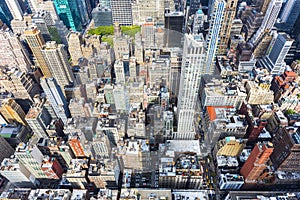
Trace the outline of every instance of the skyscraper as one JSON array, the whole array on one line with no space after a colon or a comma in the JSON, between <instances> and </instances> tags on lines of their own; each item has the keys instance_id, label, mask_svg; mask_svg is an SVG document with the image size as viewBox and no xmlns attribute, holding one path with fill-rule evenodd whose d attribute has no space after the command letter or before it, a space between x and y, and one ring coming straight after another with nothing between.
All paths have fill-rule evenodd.
<instances>
[{"instance_id":1,"label":"skyscraper","mask_svg":"<svg viewBox=\"0 0 300 200\"><path fill-rule=\"evenodd\" d=\"M0 19L0 41L2 48L0 48L0 66L18 67L21 71L26 73L30 70L31 64L28 53L22 45L18 36L14 35L10 29L4 24L3 24Z\"/></svg>"},{"instance_id":2,"label":"skyscraper","mask_svg":"<svg viewBox=\"0 0 300 200\"><path fill-rule=\"evenodd\" d=\"M68 36L68 48L70 55L72 59L72 64L74 65L78 65L78 63L79 59L83 57L83 55L81 49L82 41L82 37L80 33L76 32L71 32Z\"/></svg>"},{"instance_id":3,"label":"skyscraper","mask_svg":"<svg viewBox=\"0 0 300 200\"><path fill-rule=\"evenodd\" d=\"M210 17L210 21L209 32L206 39L207 41L207 51L206 64L204 73L209 74L214 72L215 64L214 66L215 61L215 58L219 42L220 34L220 30L222 25L225 7L227 3L223 0L215 0L212 4L213 8L212 7L212 12Z\"/></svg>"},{"instance_id":4,"label":"skyscraper","mask_svg":"<svg viewBox=\"0 0 300 200\"><path fill-rule=\"evenodd\" d=\"M1 114L5 119L7 121L10 123L12 123L16 122L26 126L27 124L25 120L25 113L23 109L21 107L15 100L11 99L6 99L1 101L0 112Z\"/></svg>"},{"instance_id":5,"label":"skyscraper","mask_svg":"<svg viewBox=\"0 0 300 200\"><path fill-rule=\"evenodd\" d=\"M285 33L280 33L276 35L275 35L269 46L267 51L267 55L261 60L260 61L261 65L268 69L271 73L271 74L278 75L283 73L285 69L286 64L285 64L284 60L287 54L293 43L293 40Z\"/></svg>"},{"instance_id":6,"label":"skyscraper","mask_svg":"<svg viewBox=\"0 0 300 200\"><path fill-rule=\"evenodd\" d=\"M3 0L1 0L0 3L0 19L6 24L10 26L10 22L13 18L12 14L11 14L9 9L5 1Z\"/></svg>"},{"instance_id":7,"label":"skyscraper","mask_svg":"<svg viewBox=\"0 0 300 200\"><path fill-rule=\"evenodd\" d=\"M284 30L289 31L293 28L300 13L300 0L290 0L288 1L287 1L283 10L280 17L281 21L280 21L282 25L281 28Z\"/></svg>"},{"instance_id":8,"label":"skyscraper","mask_svg":"<svg viewBox=\"0 0 300 200\"><path fill-rule=\"evenodd\" d=\"M73 74L71 70L71 67L67 59L67 54L65 50L64 49L64 45L62 44L56 44L55 40L50 42L47 42L45 46L43 46L42 53L43 56L47 64L52 75L63 90L65 86L72 84L74 80L74 78Z\"/></svg>"},{"instance_id":9,"label":"skyscraper","mask_svg":"<svg viewBox=\"0 0 300 200\"><path fill-rule=\"evenodd\" d=\"M61 120L65 123L67 122L67 118L71 116L70 115L68 107L67 102L63 93L60 87L54 78L42 78L41 81L41 86L47 97L57 117L63 119Z\"/></svg>"},{"instance_id":10,"label":"skyscraper","mask_svg":"<svg viewBox=\"0 0 300 200\"><path fill-rule=\"evenodd\" d=\"M43 106L40 107L34 107L30 109L25 118L25 119L35 135L40 138L47 138L46 127L50 124L51 120L51 118L49 114Z\"/></svg>"},{"instance_id":11,"label":"skyscraper","mask_svg":"<svg viewBox=\"0 0 300 200\"><path fill-rule=\"evenodd\" d=\"M175 135L175 139L194 139L195 135L194 118L195 113L195 109L198 93L200 82L201 75L205 73L207 69L203 68L205 59L205 46L204 39L202 34L198 35L191 35L185 34L183 53L183 59L182 63L180 83L178 101L178 121L177 132Z\"/></svg>"},{"instance_id":12,"label":"skyscraper","mask_svg":"<svg viewBox=\"0 0 300 200\"><path fill-rule=\"evenodd\" d=\"M10 12L15 20L22 20L23 18L23 12L20 5L19 4L18 0L5 0L6 3L10 11Z\"/></svg>"},{"instance_id":13,"label":"skyscraper","mask_svg":"<svg viewBox=\"0 0 300 200\"><path fill-rule=\"evenodd\" d=\"M24 31L24 36L36 60L36 63L40 68L42 72L45 77L51 77L52 75L43 56L41 51L42 49L42 47L45 43L40 31L34 26L33 26Z\"/></svg>"},{"instance_id":14,"label":"skyscraper","mask_svg":"<svg viewBox=\"0 0 300 200\"><path fill-rule=\"evenodd\" d=\"M224 13L224 17L220 31L220 41L218 49L218 54L226 54L226 50L229 42L230 36L229 38L232 25L232 23L235 17L236 12L236 8L238 0L227 0L227 1Z\"/></svg>"},{"instance_id":15,"label":"skyscraper","mask_svg":"<svg viewBox=\"0 0 300 200\"><path fill-rule=\"evenodd\" d=\"M277 19L277 17L280 11L283 1L284 0L272 0L269 4L268 8L265 15L262 23L260 27L257 31L253 36L250 41L254 44L255 44L265 31L270 31L270 30L274 25Z\"/></svg>"},{"instance_id":16,"label":"skyscraper","mask_svg":"<svg viewBox=\"0 0 300 200\"><path fill-rule=\"evenodd\" d=\"M131 0L111 0L111 6L113 23L119 23L120 25L129 26L133 24L132 13L132 7Z\"/></svg>"},{"instance_id":17,"label":"skyscraper","mask_svg":"<svg viewBox=\"0 0 300 200\"><path fill-rule=\"evenodd\" d=\"M68 28L70 28L75 31L79 31L82 30L82 20L80 14L80 10L78 6L77 0L54 0L54 3L55 7L60 19L61 19Z\"/></svg>"}]
</instances>

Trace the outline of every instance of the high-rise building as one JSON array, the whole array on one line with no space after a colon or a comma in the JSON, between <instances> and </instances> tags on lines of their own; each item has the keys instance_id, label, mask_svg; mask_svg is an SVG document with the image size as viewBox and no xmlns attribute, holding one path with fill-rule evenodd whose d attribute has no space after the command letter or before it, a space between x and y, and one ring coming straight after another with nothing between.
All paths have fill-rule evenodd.
<instances>
[{"instance_id":1,"label":"high-rise building","mask_svg":"<svg viewBox=\"0 0 300 200\"><path fill-rule=\"evenodd\" d=\"M0 2L0 19L6 24L10 26L10 22L13 18L12 14L11 14L9 9L5 1L3 0L1 1Z\"/></svg>"},{"instance_id":2,"label":"high-rise building","mask_svg":"<svg viewBox=\"0 0 300 200\"><path fill-rule=\"evenodd\" d=\"M270 74L278 75L282 74L285 70L286 65L284 61L285 58L287 54L293 43L293 41L290 37L290 36L285 33L277 33L279 34L275 34L273 40L271 41L267 51L267 55L262 59L260 60L260 64L266 68L272 73Z\"/></svg>"},{"instance_id":3,"label":"high-rise building","mask_svg":"<svg viewBox=\"0 0 300 200\"><path fill-rule=\"evenodd\" d=\"M52 75L56 80L62 89L64 89L64 87L74 83L74 78L73 74L71 70L71 67L68 61L66 52L64 49L64 45L62 44L58 44L54 41L51 41L46 43L41 51L44 58L47 64Z\"/></svg>"},{"instance_id":4,"label":"high-rise building","mask_svg":"<svg viewBox=\"0 0 300 200\"><path fill-rule=\"evenodd\" d=\"M203 68L206 56L204 39L202 34L198 35L191 35L185 34L184 46L183 51L183 59L182 63L180 83L178 101L178 121L177 132L175 135L175 139L194 139L195 135L194 119L196 103L199 90L201 75L205 73L207 69Z\"/></svg>"},{"instance_id":5,"label":"high-rise building","mask_svg":"<svg viewBox=\"0 0 300 200\"><path fill-rule=\"evenodd\" d=\"M50 114L49 114L43 106L39 107L32 107L28 112L25 118L29 126L35 135L40 138L47 138L48 136L46 132L46 129L49 124L50 124L51 120Z\"/></svg>"},{"instance_id":6,"label":"high-rise building","mask_svg":"<svg viewBox=\"0 0 300 200\"><path fill-rule=\"evenodd\" d=\"M30 176L30 173L24 166L17 158L5 158L1 164L0 173L3 176L11 183L15 186L18 187L22 188L27 187L34 188L35 186L33 182L33 177Z\"/></svg>"},{"instance_id":7,"label":"high-rise building","mask_svg":"<svg viewBox=\"0 0 300 200\"><path fill-rule=\"evenodd\" d=\"M288 1L287 1L283 10L280 17L280 21L281 25L280 27L282 30L291 31L295 24L298 17L300 13L300 0L290 0Z\"/></svg>"},{"instance_id":8,"label":"high-rise building","mask_svg":"<svg viewBox=\"0 0 300 200\"><path fill-rule=\"evenodd\" d=\"M257 143L254 147L247 160L242 167L240 172L241 174L244 178L245 179L245 183L257 183L257 181L260 181L263 176L264 171L267 167L267 163L270 159L270 157L273 151L273 144L271 143Z\"/></svg>"},{"instance_id":9,"label":"high-rise building","mask_svg":"<svg viewBox=\"0 0 300 200\"><path fill-rule=\"evenodd\" d=\"M299 152L300 140L300 135L299 131L294 131L293 129L289 130L288 130L284 128L279 128L274 137L272 141L274 145L274 150L272 156L271 154L271 159L274 166L278 171L289 172L294 173L292 172L298 171L298 170L300 166L299 160L300 156Z\"/></svg>"},{"instance_id":10,"label":"high-rise building","mask_svg":"<svg viewBox=\"0 0 300 200\"><path fill-rule=\"evenodd\" d=\"M207 17L203 12L202 9L201 9L197 10L197 11L194 16L193 23L193 34L197 34L201 31L203 31L204 27L204 23Z\"/></svg>"},{"instance_id":11,"label":"high-rise building","mask_svg":"<svg viewBox=\"0 0 300 200\"><path fill-rule=\"evenodd\" d=\"M10 11L10 12L15 20L22 20L23 18L23 12L21 7L18 1L19 0L5 0L6 3Z\"/></svg>"},{"instance_id":12,"label":"high-rise building","mask_svg":"<svg viewBox=\"0 0 300 200\"><path fill-rule=\"evenodd\" d=\"M79 9L78 1L76 0L54 0L54 3L55 7L60 19L61 19L68 28L70 28L75 31L79 31L82 30L82 19L80 15L80 12L82 9L83 8Z\"/></svg>"},{"instance_id":13,"label":"high-rise building","mask_svg":"<svg viewBox=\"0 0 300 200\"><path fill-rule=\"evenodd\" d=\"M209 32L206 39L207 41L207 55L205 65L205 72L203 73L210 74L214 72L215 64L215 58L217 51L218 43L219 45L220 31L222 26L224 14L224 11L226 6L226 2L223 0L215 0L212 5L212 12L210 18L210 23Z\"/></svg>"},{"instance_id":14,"label":"high-rise building","mask_svg":"<svg viewBox=\"0 0 300 200\"><path fill-rule=\"evenodd\" d=\"M111 6L113 23L118 23L121 25L125 26L129 26L133 24L132 15L132 4L131 0L111 0Z\"/></svg>"},{"instance_id":15,"label":"high-rise building","mask_svg":"<svg viewBox=\"0 0 300 200\"><path fill-rule=\"evenodd\" d=\"M55 113L58 118L61 118L64 123L68 122L67 121L67 118L71 116L70 115L68 107L67 102L61 89L54 78L42 78L41 81L41 85Z\"/></svg>"},{"instance_id":16,"label":"high-rise building","mask_svg":"<svg viewBox=\"0 0 300 200\"><path fill-rule=\"evenodd\" d=\"M181 42L183 38L184 20L184 14L183 12L175 11L173 12L167 12L165 13L164 38L164 44L165 46L170 48L175 47L181 47Z\"/></svg>"},{"instance_id":17,"label":"high-rise building","mask_svg":"<svg viewBox=\"0 0 300 200\"><path fill-rule=\"evenodd\" d=\"M262 35L265 31L270 31L271 29L274 25L276 21L282 5L283 1L284 0L272 0L269 4L265 14L264 17L264 18L260 27L250 40L253 44L257 42L257 41Z\"/></svg>"},{"instance_id":18,"label":"high-rise building","mask_svg":"<svg viewBox=\"0 0 300 200\"><path fill-rule=\"evenodd\" d=\"M163 4L167 1L161 0L135 0L137 1L132 1L132 12L133 24L136 25L141 25L146 22L152 21L159 24L163 24L164 22L165 4Z\"/></svg>"},{"instance_id":19,"label":"high-rise building","mask_svg":"<svg viewBox=\"0 0 300 200\"><path fill-rule=\"evenodd\" d=\"M98 5L97 7L93 9L92 13L92 17L94 21L94 25L95 27L102 26L111 26L112 24L112 13L111 8Z\"/></svg>"},{"instance_id":20,"label":"high-rise building","mask_svg":"<svg viewBox=\"0 0 300 200\"><path fill-rule=\"evenodd\" d=\"M52 75L44 58L41 51L43 46L45 43L40 31L35 27L34 26L29 28L24 32L24 36L34 56L36 60L36 63L40 68L42 72L45 77L51 77Z\"/></svg>"},{"instance_id":21,"label":"high-rise building","mask_svg":"<svg viewBox=\"0 0 300 200\"><path fill-rule=\"evenodd\" d=\"M53 34L57 34L56 29L54 25L55 24L50 12L43 10L44 11L40 11L36 12L36 14L32 16L32 24L36 25L38 29L40 31L45 42L49 41L56 39ZM58 37L57 40L59 39Z\"/></svg>"},{"instance_id":22,"label":"high-rise building","mask_svg":"<svg viewBox=\"0 0 300 200\"><path fill-rule=\"evenodd\" d=\"M226 3L226 5L224 13L224 17L220 31L220 41L218 49L218 54L224 54L228 53L226 52L228 45L230 37L228 37L230 34L233 20L234 20L236 12L236 8L238 1L239 0L227 0Z\"/></svg>"},{"instance_id":23,"label":"high-rise building","mask_svg":"<svg viewBox=\"0 0 300 200\"><path fill-rule=\"evenodd\" d=\"M82 50L81 52L82 39L81 34L78 32L71 32L68 37L68 49L72 59L72 64L74 65L78 65L78 63L79 59L83 57Z\"/></svg>"},{"instance_id":24,"label":"high-rise building","mask_svg":"<svg viewBox=\"0 0 300 200\"><path fill-rule=\"evenodd\" d=\"M14 154L14 150L11 146L4 138L0 136L0 147L1 145L0 152L0 161L1 163L4 159L9 157Z\"/></svg>"},{"instance_id":25,"label":"high-rise building","mask_svg":"<svg viewBox=\"0 0 300 200\"><path fill-rule=\"evenodd\" d=\"M25 143L21 143L17 146L15 154L16 158L21 162L19 163L25 167L28 172L29 172L32 179L44 180L48 178L46 174L43 171L41 167L44 156L43 155L36 145L32 146L26 145Z\"/></svg>"},{"instance_id":26,"label":"high-rise building","mask_svg":"<svg viewBox=\"0 0 300 200\"><path fill-rule=\"evenodd\" d=\"M3 24L0 19L0 42L2 47L0 50L0 66L18 67L21 71L26 73L30 70L31 64L28 53L22 44L18 36L14 35L10 29L4 24Z\"/></svg>"},{"instance_id":27,"label":"high-rise building","mask_svg":"<svg viewBox=\"0 0 300 200\"><path fill-rule=\"evenodd\" d=\"M129 99L129 94L128 90L125 86L119 85L118 85L113 89L113 93L116 110L121 113L129 113L130 108Z\"/></svg>"},{"instance_id":28,"label":"high-rise building","mask_svg":"<svg viewBox=\"0 0 300 200\"><path fill-rule=\"evenodd\" d=\"M16 122L26 126L27 124L25 120L25 113L24 111L18 103L16 103L16 101L12 99L3 99L1 103L0 112L1 114L5 119L7 121L10 123L12 123Z\"/></svg>"},{"instance_id":29,"label":"high-rise building","mask_svg":"<svg viewBox=\"0 0 300 200\"><path fill-rule=\"evenodd\" d=\"M13 94L15 98L22 99L28 99L32 101L32 99L39 91L38 85L36 84L30 75L18 70L17 68L4 68L0 73L0 85L7 91L12 93Z\"/></svg>"}]
</instances>

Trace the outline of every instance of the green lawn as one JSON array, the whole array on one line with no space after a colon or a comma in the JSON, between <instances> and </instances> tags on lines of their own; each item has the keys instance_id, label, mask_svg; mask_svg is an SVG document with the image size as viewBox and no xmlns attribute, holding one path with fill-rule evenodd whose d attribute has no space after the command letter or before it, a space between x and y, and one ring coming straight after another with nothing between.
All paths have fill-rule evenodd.
<instances>
[{"instance_id":1,"label":"green lawn","mask_svg":"<svg viewBox=\"0 0 300 200\"><path fill-rule=\"evenodd\" d=\"M101 38L101 42L106 42L111 46L113 47L113 37L111 36L102 36Z\"/></svg>"},{"instance_id":2,"label":"green lawn","mask_svg":"<svg viewBox=\"0 0 300 200\"><path fill-rule=\"evenodd\" d=\"M114 27L112 26L99 26L99 27L92 29L91 28L88 32L88 34L95 35L107 36L115 34L114 33ZM121 29L123 33L132 37L134 37L136 33L140 31L141 30L140 26L121 26Z\"/></svg>"}]
</instances>

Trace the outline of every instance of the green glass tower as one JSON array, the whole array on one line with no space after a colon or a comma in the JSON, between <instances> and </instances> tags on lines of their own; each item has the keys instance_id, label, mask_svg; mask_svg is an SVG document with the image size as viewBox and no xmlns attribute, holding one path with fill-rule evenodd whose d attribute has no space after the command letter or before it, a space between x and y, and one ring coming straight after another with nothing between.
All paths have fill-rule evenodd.
<instances>
[{"instance_id":1,"label":"green glass tower","mask_svg":"<svg viewBox=\"0 0 300 200\"><path fill-rule=\"evenodd\" d=\"M81 31L82 29L82 22L81 18L80 11L78 4L76 0L54 0L54 3L55 7L60 19L61 19L68 28L70 28L75 31Z\"/></svg>"}]
</instances>

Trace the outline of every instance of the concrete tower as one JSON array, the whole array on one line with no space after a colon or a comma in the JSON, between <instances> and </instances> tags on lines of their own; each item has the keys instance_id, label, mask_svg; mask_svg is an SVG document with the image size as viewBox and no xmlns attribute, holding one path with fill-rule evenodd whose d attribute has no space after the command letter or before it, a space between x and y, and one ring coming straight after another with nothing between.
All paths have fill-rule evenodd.
<instances>
[{"instance_id":1,"label":"concrete tower","mask_svg":"<svg viewBox=\"0 0 300 200\"><path fill-rule=\"evenodd\" d=\"M185 34L183 56L181 74L179 91L178 104L178 121L177 132L175 135L175 139L194 139L195 135L194 119L196 102L199 88L201 75L205 73L206 69L204 68L205 54L205 46L204 39L202 35L191 35Z\"/></svg>"},{"instance_id":2,"label":"concrete tower","mask_svg":"<svg viewBox=\"0 0 300 200\"><path fill-rule=\"evenodd\" d=\"M207 47L207 55L205 67L205 72L206 74L210 74L214 72L215 65L214 67L216 53L217 51L218 43L219 45L220 32L222 25L225 7L226 7L226 2L223 0L215 0L212 4L213 7L212 10L210 18L210 23L209 32L207 36L206 41L208 42Z\"/></svg>"}]
</instances>

